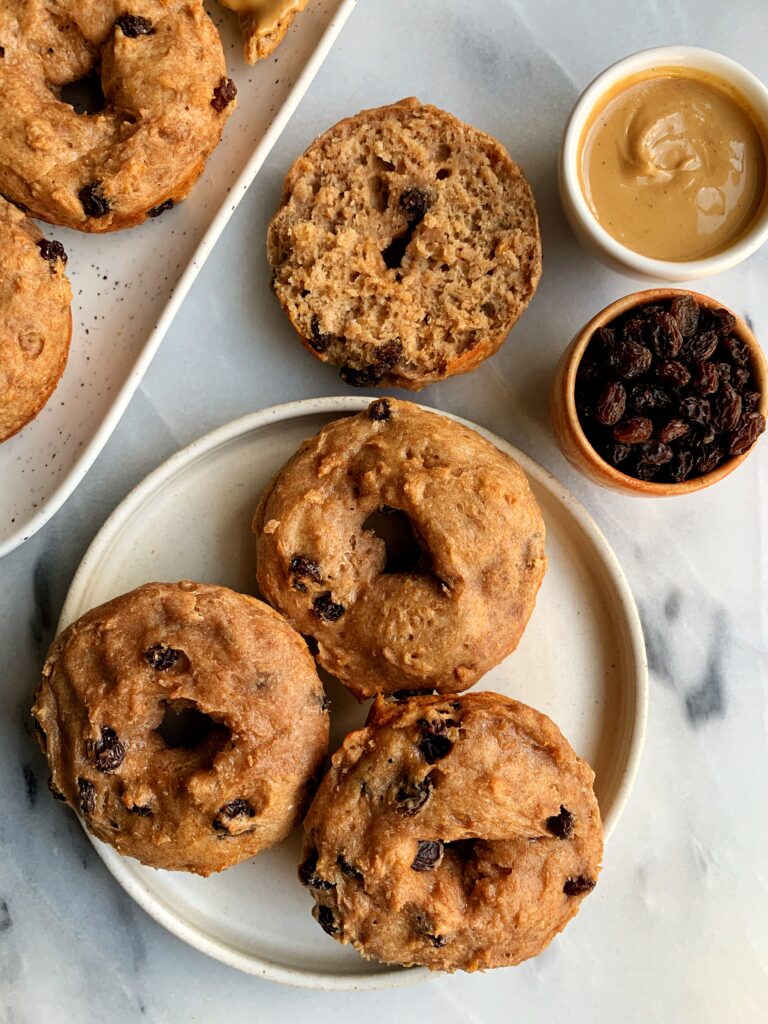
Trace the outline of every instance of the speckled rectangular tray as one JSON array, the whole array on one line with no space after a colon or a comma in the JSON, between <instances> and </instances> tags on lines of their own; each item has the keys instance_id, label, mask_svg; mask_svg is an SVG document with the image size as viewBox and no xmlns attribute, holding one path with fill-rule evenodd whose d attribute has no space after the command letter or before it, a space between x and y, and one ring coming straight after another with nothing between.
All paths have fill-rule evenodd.
<instances>
[{"instance_id":1,"label":"speckled rectangular tray","mask_svg":"<svg viewBox=\"0 0 768 1024\"><path fill-rule=\"evenodd\" d=\"M130 401L182 301L222 231L314 77L355 4L355 0L313 0L294 23L273 58L250 69L242 60L242 42L236 17L213 2L206 5L221 30L230 71L238 86L238 107L226 126L224 137L188 199L173 210L137 228L116 234L90 236L41 224L47 235L62 240L69 255L68 270L74 293L72 343L68 365L59 386L38 418L0 448L0 557L27 540L55 514L94 462Z\"/></svg>"}]
</instances>

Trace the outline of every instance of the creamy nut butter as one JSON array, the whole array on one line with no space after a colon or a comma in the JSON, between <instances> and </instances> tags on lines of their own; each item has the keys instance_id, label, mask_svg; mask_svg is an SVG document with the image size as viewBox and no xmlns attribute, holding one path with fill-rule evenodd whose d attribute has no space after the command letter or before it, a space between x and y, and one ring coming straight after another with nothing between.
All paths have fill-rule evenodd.
<instances>
[{"instance_id":1,"label":"creamy nut butter","mask_svg":"<svg viewBox=\"0 0 768 1024\"><path fill-rule=\"evenodd\" d=\"M266 34L274 30L277 26L287 15L298 13L304 10L307 5L308 0L219 0L223 5L241 15L248 15L261 33Z\"/></svg>"},{"instance_id":2,"label":"creamy nut butter","mask_svg":"<svg viewBox=\"0 0 768 1024\"><path fill-rule=\"evenodd\" d=\"M702 258L721 252L747 231L766 199L766 140L745 99L729 83L687 68L663 68L628 80L601 101L585 131L581 141L580 180L585 197L599 224L620 243L643 255L661 260L682 261Z\"/></svg>"}]
</instances>

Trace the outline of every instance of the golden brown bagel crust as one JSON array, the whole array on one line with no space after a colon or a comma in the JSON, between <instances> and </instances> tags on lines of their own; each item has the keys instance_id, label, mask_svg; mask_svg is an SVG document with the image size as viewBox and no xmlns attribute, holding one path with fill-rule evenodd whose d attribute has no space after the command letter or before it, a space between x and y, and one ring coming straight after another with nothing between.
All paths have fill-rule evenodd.
<instances>
[{"instance_id":1,"label":"golden brown bagel crust","mask_svg":"<svg viewBox=\"0 0 768 1024\"><path fill-rule=\"evenodd\" d=\"M0 442L7 440L38 414L54 390L65 369L72 332L71 289L65 273L66 254L60 245L46 241L36 225L14 206L0 198L0 233L3 255L0 265Z\"/></svg>"},{"instance_id":2,"label":"golden brown bagel crust","mask_svg":"<svg viewBox=\"0 0 768 1024\"><path fill-rule=\"evenodd\" d=\"M234 106L233 86L228 79L221 41L200 0L60 0L54 6L21 0L5 0L0 9L0 40L5 54L0 59L0 192L45 221L89 232L104 232L138 225L164 205L178 202L187 195L220 138L223 127ZM59 98L60 88L95 71L99 72L106 103L100 113L80 114Z\"/></svg>"},{"instance_id":3,"label":"golden brown bagel crust","mask_svg":"<svg viewBox=\"0 0 768 1024\"><path fill-rule=\"evenodd\" d=\"M454 699L425 696L391 704L377 697L366 727L348 735L338 750L305 819L304 862L299 874L315 899L314 917L338 941L352 944L367 958L446 971L473 970L516 964L539 953L570 920L598 878L603 846L600 812L592 787L595 773L576 755L551 719L529 707L494 693L477 693Z\"/></svg>"},{"instance_id":4,"label":"golden brown bagel crust","mask_svg":"<svg viewBox=\"0 0 768 1024\"><path fill-rule=\"evenodd\" d=\"M359 414L330 423L301 447L269 484L255 514L253 527L257 537L257 574L260 591L300 633L315 638L318 664L334 675L359 698L411 689L456 692L466 689L516 647L531 614L545 569L543 518L525 476L515 461L466 426L408 403L386 397ZM407 516L423 555L411 571L387 572L385 542L363 524L381 507L399 510Z\"/></svg>"},{"instance_id":5,"label":"golden brown bagel crust","mask_svg":"<svg viewBox=\"0 0 768 1024\"><path fill-rule=\"evenodd\" d=\"M55 639L44 668L33 711L52 774L51 789L80 813L90 831L104 842L150 866L207 875L240 862L284 838L302 816L324 758L328 737L327 701L305 643L276 612L258 600L218 586L183 582L148 584L88 612ZM186 738L159 731L169 710L186 717Z\"/></svg>"}]
</instances>

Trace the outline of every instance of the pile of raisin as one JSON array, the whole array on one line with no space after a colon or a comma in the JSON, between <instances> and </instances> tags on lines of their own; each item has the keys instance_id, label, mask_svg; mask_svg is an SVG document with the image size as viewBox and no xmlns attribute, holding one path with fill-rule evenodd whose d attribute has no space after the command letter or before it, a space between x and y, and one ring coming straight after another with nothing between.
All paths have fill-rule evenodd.
<instances>
[{"instance_id":1,"label":"pile of raisin","mask_svg":"<svg viewBox=\"0 0 768 1024\"><path fill-rule=\"evenodd\" d=\"M636 307L593 334L577 371L576 406L582 428L593 447L610 465L635 478L660 482L678 482L706 474L731 457L746 453L766 427L765 417L758 411L761 397L752 375L748 347L734 334L736 319L728 310L699 307L691 295L680 295L667 302Z\"/></svg>"}]
</instances>

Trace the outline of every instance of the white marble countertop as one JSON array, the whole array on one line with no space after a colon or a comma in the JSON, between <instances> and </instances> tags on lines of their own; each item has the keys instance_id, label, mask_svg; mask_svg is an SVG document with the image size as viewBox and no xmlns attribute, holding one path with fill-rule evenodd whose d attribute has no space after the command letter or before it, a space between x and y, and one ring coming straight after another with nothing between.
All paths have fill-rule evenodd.
<instances>
[{"instance_id":1,"label":"white marble countertop","mask_svg":"<svg viewBox=\"0 0 768 1024\"><path fill-rule=\"evenodd\" d=\"M604 270L580 250L565 225L556 194L555 157L564 120L580 89L603 67L634 49L676 41L718 48L768 80L768 6L750 1L678 0L641 6L629 1L506 0L360 0L338 43L196 282L136 396L103 453L68 503L40 533L0 562L0 1020L8 1024L249 1021L488 1022L512 1019L530 1022L756 1022L768 1019L768 718L765 693L768 680L768 525L762 503L768 496L768 442L729 480L692 498L646 502L605 493L574 474L553 444L546 411L547 389L559 354L577 328L608 301L635 288L635 282ZM624 816L607 848L600 885L571 926L541 957L518 968L471 976L441 977L419 987L383 992L336 994L293 990L238 974L180 943L137 908L106 872L71 813L47 797L45 768L32 738L28 712L31 693L72 574L103 519L137 481L179 447L234 416L278 402L343 391L335 372L303 354L268 289L263 235L287 166L314 134L348 113L412 94L436 103L499 137L527 171L540 204L545 274L535 301L501 353L470 376L430 388L420 400L479 422L516 443L560 477L583 501L614 545L642 610L652 671L648 738L640 775ZM759 337L768 335L767 250L736 270L706 283L702 288L751 318Z\"/></svg>"}]
</instances>

